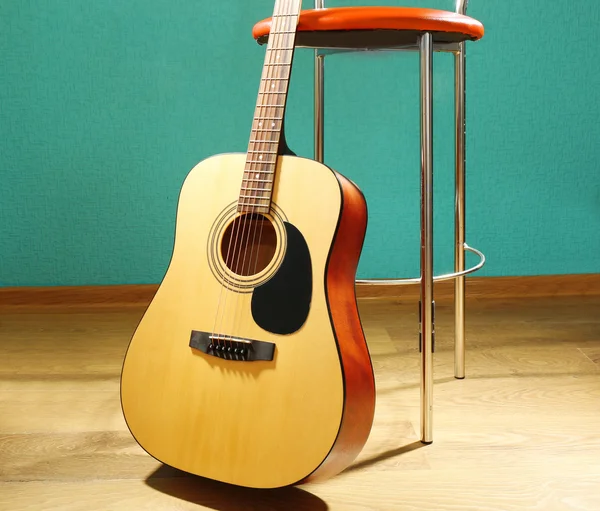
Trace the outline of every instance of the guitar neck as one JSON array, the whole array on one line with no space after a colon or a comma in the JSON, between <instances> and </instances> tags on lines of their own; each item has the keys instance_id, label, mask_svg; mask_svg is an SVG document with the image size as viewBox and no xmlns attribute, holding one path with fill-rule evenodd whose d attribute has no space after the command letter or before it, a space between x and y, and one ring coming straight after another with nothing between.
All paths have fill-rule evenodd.
<instances>
[{"instance_id":1,"label":"guitar neck","mask_svg":"<svg viewBox=\"0 0 600 511\"><path fill-rule=\"evenodd\" d=\"M268 213L271 205L277 160L279 150L293 58L297 25L301 8L301 0L276 0L270 32L249 143L243 179L238 204L238 211L245 212Z\"/></svg>"}]
</instances>

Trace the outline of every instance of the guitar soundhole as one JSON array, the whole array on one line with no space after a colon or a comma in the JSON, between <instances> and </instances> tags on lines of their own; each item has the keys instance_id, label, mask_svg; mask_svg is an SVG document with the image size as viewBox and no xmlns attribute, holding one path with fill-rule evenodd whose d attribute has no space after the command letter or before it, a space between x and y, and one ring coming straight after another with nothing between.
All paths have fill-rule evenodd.
<instances>
[{"instance_id":1,"label":"guitar soundhole","mask_svg":"<svg viewBox=\"0 0 600 511\"><path fill-rule=\"evenodd\" d=\"M226 229L222 240L221 253L227 267L236 274L242 276L248 276L257 274L264 270L272 260L275 254L277 246L277 237L275 229L270 220L261 214L249 213L237 217Z\"/></svg>"}]
</instances>

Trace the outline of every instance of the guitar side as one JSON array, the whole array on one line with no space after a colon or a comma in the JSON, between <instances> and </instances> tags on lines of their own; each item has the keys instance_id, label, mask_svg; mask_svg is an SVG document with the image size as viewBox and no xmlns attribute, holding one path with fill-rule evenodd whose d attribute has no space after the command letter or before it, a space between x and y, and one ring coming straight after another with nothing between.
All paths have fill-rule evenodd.
<instances>
[{"instance_id":1,"label":"guitar side","mask_svg":"<svg viewBox=\"0 0 600 511\"><path fill-rule=\"evenodd\" d=\"M337 240L333 246L327 273L326 282L332 323L336 332L339 352L344 369L344 382L346 395L345 406L339 433L332 451L317 471L307 478L306 482L321 480L334 476L351 464L362 449L369 436L374 415L376 396L373 369L357 306L355 288L356 273L367 225L367 206L364 196L352 182L340 174L335 173L341 187L343 202L337 234Z\"/></svg>"},{"instance_id":2,"label":"guitar side","mask_svg":"<svg viewBox=\"0 0 600 511\"><path fill-rule=\"evenodd\" d=\"M190 173L182 189L178 209L176 236L171 263L156 295L137 328L129 346L122 370L121 401L128 427L140 445L156 459L190 473L238 485L269 488L328 477L342 470L355 458L369 435L374 409L374 387L372 369L357 310L354 289L354 277L366 226L366 208L363 197L352 183L317 162L289 156L280 157L273 199L273 224L292 225L303 235L310 254L312 293L309 312L300 328L284 335L265 330L252 319L252 292L225 288L219 280L225 266L212 245L222 242L221 224L226 225L228 208L235 204L244 167L244 155L221 155L202 162ZM246 362L215 357L189 346L192 331L213 332L270 343L276 348L273 360ZM291 248L284 228L277 230L278 248L271 264L254 277L259 282L273 282Z\"/></svg>"}]
</instances>

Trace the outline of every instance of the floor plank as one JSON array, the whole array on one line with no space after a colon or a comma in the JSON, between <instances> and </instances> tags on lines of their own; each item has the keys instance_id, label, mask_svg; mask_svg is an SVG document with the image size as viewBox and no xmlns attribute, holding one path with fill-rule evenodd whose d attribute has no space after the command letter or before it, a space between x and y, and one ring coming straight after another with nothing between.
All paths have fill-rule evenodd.
<instances>
[{"instance_id":1,"label":"floor plank","mask_svg":"<svg viewBox=\"0 0 600 511\"><path fill-rule=\"evenodd\" d=\"M434 406L434 444L425 447L420 441L418 324L415 305L397 300L361 300L360 306L376 376L377 400L375 419L369 441L353 465L342 474L322 483L273 491L256 491L231 487L185 474L157 462L141 449L127 430L119 402L119 374L128 341L144 309L138 308L50 308L0 310L0 510L198 510L395 510L486 511L541 510L597 511L600 507L600 314L600 297L589 296L511 300L482 300L469 303L467 321L467 379L457 381L453 376L453 317L451 307L443 304L437 309Z\"/></svg>"}]
</instances>

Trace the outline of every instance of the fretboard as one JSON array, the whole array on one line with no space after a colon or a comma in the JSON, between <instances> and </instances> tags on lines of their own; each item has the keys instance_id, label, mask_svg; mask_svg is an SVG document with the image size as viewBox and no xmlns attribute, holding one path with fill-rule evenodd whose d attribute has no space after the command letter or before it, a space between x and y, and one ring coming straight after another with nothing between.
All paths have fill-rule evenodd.
<instances>
[{"instance_id":1,"label":"fretboard","mask_svg":"<svg viewBox=\"0 0 600 511\"><path fill-rule=\"evenodd\" d=\"M274 12L259 89L248 149L243 179L238 204L238 211L245 212L268 213L270 209L283 124L293 57L297 23L301 7L301 0L277 0Z\"/></svg>"}]
</instances>

